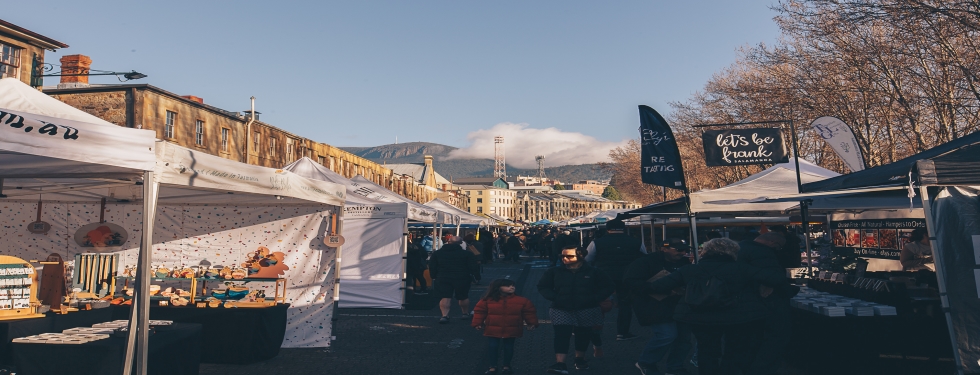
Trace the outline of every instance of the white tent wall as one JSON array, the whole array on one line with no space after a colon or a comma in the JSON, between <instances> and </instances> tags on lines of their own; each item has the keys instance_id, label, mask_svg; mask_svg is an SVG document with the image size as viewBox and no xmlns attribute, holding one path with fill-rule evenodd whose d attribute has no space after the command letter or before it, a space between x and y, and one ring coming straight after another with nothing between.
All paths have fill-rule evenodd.
<instances>
[{"instance_id":1,"label":"white tent wall","mask_svg":"<svg viewBox=\"0 0 980 375\"><path fill-rule=\"evenodd\" d=\"M323 206L247 207L192 205L162 206L158 207L154 229L153 266L165 266L172 269L178 266L194 266L206 259L214 265L236 266L244 262L247 253L256 250L258 246L266 246L272 252L282 251L285 256L284 264L290 268L282 274L287 280L287 303L291 303L283 347L324 347L330 345L334 279L335 250L323 244L324 221ZM36 220L36 202L0 201L0 239L9 242L10 255L28 259L43 259L52 252L59 253L71 266L75 254L89 252L95 248L79 246L73 239L74 233L80 226L100 221L100 202L71 203L57 202L43 203L42 219L53 225L47 234L32 234L27 231L27 224ZM142 221L142 203L127 204L107 204L104 217L106 222L118 225L128 232L128 239L120 249L114 251L120 253L120 275L124 266L136 264ZM273 283L249 283L248 287L273 287Z\"/></svg>"},{"instance_id":2,"label":"white tent wall","mask_svg":"<svg viewBox=\"0 0 980 375\"><path fill-rule=\"evenodd\" d=\"M345 236L345 243L342 249L340 301L338 307L345 308L380 308L401 309L403 302L403 277L405 270L404 258L405 238L403 234L405 230L405 220L344 218L343 225Z\"/></svg>"}]
</instances>

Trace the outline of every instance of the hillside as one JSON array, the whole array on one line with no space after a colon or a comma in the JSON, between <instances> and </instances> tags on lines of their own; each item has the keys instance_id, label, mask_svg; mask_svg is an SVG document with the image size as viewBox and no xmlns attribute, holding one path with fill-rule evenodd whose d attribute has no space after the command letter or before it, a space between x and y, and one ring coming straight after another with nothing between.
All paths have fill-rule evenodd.
<instances>
[{"instance_id":1,"label":"hillside","mask_svg":"<svg viewBox=\"0 0 980 375\"><path fill-rule=\"evenodd\" d=\"M492 159L447 159L449 154L455 147L432 143L422 142L412 142L408 143L392 144L373 147L341 147L346 151L379 163L399 164L404 163L420 163L424 161L424 155L432 155L436 161L435 166L437 172L450 179L473 177L485 177L492 176L494 164ZM558 179L563 182L575 182L581 180L594 179L603 180L611 178L610 173L599 170L596 164L584 164L553 167L546 167L545 172L548 177ZM507 171L509 176L526 175L537 175L537 170L522 169L507 165Z\"/></svg>"}]
</instances>

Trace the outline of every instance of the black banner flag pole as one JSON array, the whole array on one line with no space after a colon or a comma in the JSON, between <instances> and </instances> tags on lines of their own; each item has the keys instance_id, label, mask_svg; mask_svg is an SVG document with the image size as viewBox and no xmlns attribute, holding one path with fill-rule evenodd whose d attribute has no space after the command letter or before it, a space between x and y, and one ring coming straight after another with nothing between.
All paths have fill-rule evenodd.
<instances>
[{"instance_id":1,"label":"black banner flag pole","mask_svg":"<svg viewBox=\"0 0 980 375\"><path fill-rule=\"evenodd\" d=\"M683 190L685 197L687 213L691 230L692 239L691 244L694 251L694 259L696 263L699 259L696 220L691 211L691 203L690 196L683 171L682 161L677 143L671 129L664 118L656 111L649 106L639 105L641 145L641 177L643 183L662 186L666 198L666 188L671 188Z\"/></svg>"}]
</instances>

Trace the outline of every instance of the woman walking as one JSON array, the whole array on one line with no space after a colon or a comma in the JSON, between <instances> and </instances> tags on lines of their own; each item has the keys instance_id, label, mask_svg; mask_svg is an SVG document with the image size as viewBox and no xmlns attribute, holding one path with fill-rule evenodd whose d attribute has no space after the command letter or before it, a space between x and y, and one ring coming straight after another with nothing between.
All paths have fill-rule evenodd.
<instances>
[{"instance_id":1,"label":"woman walking","mask_svg":"<svg viewBox=\"0 0 980 375\"><path fill-rule=\"evenodd\" d=\"M514 374L511 366L516 338L522 337L525 324L528 330L532 330L538 326L535 306L528 299L515 294L516 286L514 280L504 279L496 279L490 283L486 294L476 305L471 325L478 330L483 330L485 335L488 339L488 356L489 368L485 374L497 374L498 354L503 349L503 364L500 374Z\"/></svg>"},{"instance_id":2,"label":"woman walking","mask_svg":"<svg viewBox=\"0 0 980 375\"><path fill-rule=\"evenodd\" d=\"M561 255L562 265L548 269L539 281L537 287L542 296L552 302L549 313L554 329L554 348L556 363L548 368L546 372L554 374L569 374L565 362L569 341L574 332L575 369L584 370L590 368L584 357L595 327L603 324L603 316L599 304L610 296L615 291L615 284L609 276L585 262L586 251L573 245L565 245Z\"/></svg>"}]
</instances>

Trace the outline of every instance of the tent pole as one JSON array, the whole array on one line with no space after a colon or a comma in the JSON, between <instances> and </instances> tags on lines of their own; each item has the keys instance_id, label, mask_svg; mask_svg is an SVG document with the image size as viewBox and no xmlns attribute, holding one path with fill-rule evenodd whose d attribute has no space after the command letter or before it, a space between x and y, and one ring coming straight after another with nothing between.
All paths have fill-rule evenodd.
<instances>
[{"instance_id":1,"label":"tent pole","mask_svg":"<svg viewBox=\"0 0 980 375\"><path fill-rule=\"evenodd\" d=\"M650 234L650 238L651 248L648 249L648 253L656 252L659 248L657 245L655 233L655 220L651 215L650 221L651 227Z\"/></svg>"},{"instance_id":2,"label":"tent pole","mask_svg":"<svg viewBox=\"0 0 980 375\"><path fill-rule=\"evenodd\" d=\"M342 254L343 246L341 246L336 249L335 257L334 274L333 309L331 320L333 325L338 320L339 300L340 300L341 280ZM331 228L332 232L343 235L343 211L344 213L343 206L339 206L337 215L341 218L337 221L340 228ZM324 236L328 235L324 232Z\"/></svg>"},{"instance_id":3,"label":"tent pole","mask_svg":"<svg viewBox=\"0 0 980 375\"><path fill-rule=\"evenodd\" d=\"M134 294L135 303L131 306L136 312L132 315L135 319L130 321L130 336L135 330L135 355L131 357L128 353L133 347L127 347L127 359L135 359L135 374L140 375L147 374L149 315L150 301L149 294L150 274L149 270L152 258L153 233L159 188L159 184L155 180L153 172L145 170L143 182L143 215L142 236L137 267L137 276L136 285L137 289ZM124 365L124 369L133 362L128 361Z\"/></svg>"},{"instance_id":4,"label":"tent pole","mask_svg":"<svg viewBox=\"0 0 980 375\"><path fill-rule=\"evenodd\" d=\"M954 361L957 367L957 375L963 375L960 358L956 337L951 319L949 302L946 288L944 260L938 246L938 241L935 235L935 224L932 215L932 211L931 202L927 186L920 186L920 192L924 214L927 226L926 227L930 242L930 245L933 250L933 257L936 270L941 306L945 316L946 323L952 346Z\"/></svg>"},{"instance_id":5,"label":"tent pole","mask_svg":"<svg viewBox=\"0 0 980 375\"><path fill-rule=\"evenodd\" d=\"M801 201L801 211L802 223L801 221L803 232L807 263L807 273L808 277L812 277L813 274L812 269L812 261L810 240L809 233L808 204L810 203L807 201ZM796 248L795 251L799 251Z\"/></svg>"},{"instance_id":6,"label":"tent pole","mask_svg":"<svg viewBox=\"0 0 980 375\"><path fill-rule=\"evenodd\" d=\"M644 225L641 217L640 224L640 234L641 244L642 244L645 238ZM652 246L652 243L651 244Z\"/></svg>"},{"instance_id":7,"label":"tent pole","mask_svg":"<svg viewBox=\"0 0 980 375\"><path fill-rule=\"evenodd\" d=\"M415 280L413 279L409 281L407 275L407 265L408 245L409 239L408 241L409 230L407 226L408 222L407 217L403 222L403 234L401 238L402 242L402 267L401 267L403 279L403 289L405 292L401 294L402 298L401 305L403 310L407 302L407 292L410 281L414 292Z\"/></svg>"},{"instance_id":8,"label":"tent pole","mask_svg":"<svg viewBox=\"0 0 980 375\"><path fill-rule=\"evenodd\" d=\"M692 213L689 216L692 240L691 243L692 250L694 253L694 257L695 263L698 263L700 259L698 240L697 228L696 219L696 215Z\"/></svg>"}]
</instances>

